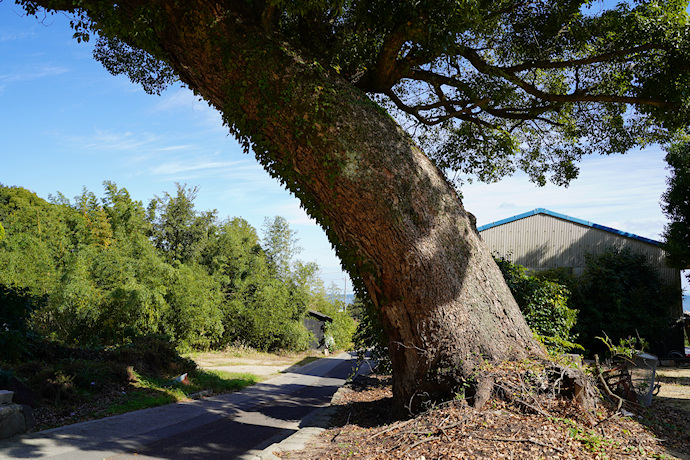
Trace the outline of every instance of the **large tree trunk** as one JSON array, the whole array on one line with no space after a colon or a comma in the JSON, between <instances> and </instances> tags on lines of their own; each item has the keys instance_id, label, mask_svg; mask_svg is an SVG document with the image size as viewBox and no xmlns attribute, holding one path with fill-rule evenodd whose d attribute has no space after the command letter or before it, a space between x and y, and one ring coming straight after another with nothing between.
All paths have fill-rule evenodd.
<instances>
[{"instance_id":1,"label":"large tree trunk","mask_svg":"<svg viewBox=\"0 0 690 460\"><path fill-rule=\"evenodd\" d=\"M145 2L158 5L161 21L157 44L166 54L183 81L221 111L231 130L246 147L251 147L264 167L298 197L307 211L323 226L346 270L364 284L380 314L388 338L394 373L394 395L397 405L415 410L425 399L448 396L481 364L542 354L491 256L477 234L472 218L463 208L460 198L431 162L386 112L332 70L325 70L314 60L299 54L261 27L258 13L225 10L215 2L187 1L181 9L169 1Z\"/></svg>"}]
</instances>

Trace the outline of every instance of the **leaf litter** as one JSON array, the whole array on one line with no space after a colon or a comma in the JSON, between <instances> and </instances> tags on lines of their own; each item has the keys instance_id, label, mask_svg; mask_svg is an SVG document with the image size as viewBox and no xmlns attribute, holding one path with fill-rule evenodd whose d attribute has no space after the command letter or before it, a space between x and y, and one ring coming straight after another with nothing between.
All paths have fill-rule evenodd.
<instances>
[{"instance_id":1,"label":"leaf litter","mask_svg":"<svg viewBox=\"0 0 690 460\"><path fill-rule=\"evenodd\" d=\"M620 459L673 458L690 459L690 412L679 410L661 400L655 400L650 408L629 406L619 411L615 404L602 401L594 410L586 411L573 402L550 394L519 391L522 383L517 373L508 369L497 381L502 388L481 408L474 408L463 398L436 405L420 415L403 420L395 419L391 410L393 402L390 376L373 375L360 377L349 383L333 402L337 410L328 429L318 436L301 451L275 452L283 459L332 459L351 458L376 460L391 459L584 459Z\"/></svg>"}]
</instances>

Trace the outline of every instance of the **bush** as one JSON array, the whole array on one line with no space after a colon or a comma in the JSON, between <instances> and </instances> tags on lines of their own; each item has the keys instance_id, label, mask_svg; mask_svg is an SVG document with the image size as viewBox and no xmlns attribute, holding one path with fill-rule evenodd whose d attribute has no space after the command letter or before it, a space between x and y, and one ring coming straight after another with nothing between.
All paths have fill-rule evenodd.
<instances>
[{"instance_id":1,"label":"bush","mask_svg":"<svg viewBox=\"0 0 690 460\"><path fill-rule=\"evenodd\" d=\"M30 313L38 307L44 300L29 294L28 290L0 284L0 349L2 353L1 359L9 362L17 360L29 353L28 344L33 335L29 331L28 322Z\"/></svg>"},{"instance_id":2,"label":"bush","mask_svg":"<svg viewBox=\"0 0 690 460\"><path fill-rule=\"evenodd\" d=\"M388 351L388 340L382 325L379 312L368 298L358 293L355 299L353 310L357 311L360 317L360 321L353 337L354 346L358 354L358 360L363 360L366 353L369 352L372 358L377 364L377 371L381 373L392 373L392 365Z\"/></svg>"},{"instance_id":3,"label":"bush","mask_svg":"<svg viewBox=\"0 0 690 460\"><path fill-rule=\"evenodd\" d=\"M574 293L573 305L579 309L581 321L575 326L581 342L592 354L606 351L604 344L597 338L606 334L614 344L630 336L643 338L652 344L661 340L669 322L670 301L673 297L671 289L663 284L659 274L644 255L632 253L629 249L618 249L612 248L599 255L587 255L585 272L579 277Z\"/></svg>"},{"instance_id":4,"label":"bush","mask_svg":"<svg viewBox=\"0 0 690 460\"><path fill-rule=\"evenodd\" d=\"M570 292L565 286L529 273L526 268L511 262L504 258L497 258L496 262L503 274L510 289L528 324L534 333L553 351L562 352L580 347L573 343L577 337L571 332L577 321L577 310L568 307Z\"/></svg>"}]
</instances>

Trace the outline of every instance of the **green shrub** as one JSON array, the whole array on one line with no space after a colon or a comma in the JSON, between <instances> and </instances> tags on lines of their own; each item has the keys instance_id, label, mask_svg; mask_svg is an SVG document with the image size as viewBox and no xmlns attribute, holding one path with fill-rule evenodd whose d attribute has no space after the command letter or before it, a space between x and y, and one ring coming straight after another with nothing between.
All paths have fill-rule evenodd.
<instances>
[{"instance_id":1,"label":"green shrub","mask_svg":"<svg viewBox=\"0 0 690 460\"><path fill-rule=\"evenodd\" d=\"M573 305L580 310L579 315L581 319L576 326L580 341L590 353L605 352L606 348L598 338L606 334L614 344L622 339L638 336L652 344L661 340L667 328L669 320L670 304L674 297L670 288L664 285L657 270L652 266L644 255L632 253L629 249L618 249L612 248L599 255L588 255L586 259L586 268L579 278L574 292Z\"/></svg>"},{"instance_id":2,"label":"green shrub","mask_svg":"<svg viewBox=\"0 0 690 460\"><path fill-rule=\"evenodd\" d=\"M557 352L561 352L580 347L573 343L577 337L571 332L577 321L577 310L568 307L568 300L571 292L564 286L529 273L526 268L511 262L504 258L497 258L496 262L503 274L510 289L528 324L532 330L543 342L547 347Z\"/></svg>"},{"instance_id":3,"label":"green shrub","mask_svg":"<svg viewBox=\"0 0 690 460\"><path fill-rule=\"evenodd\" d=\"M10 362L18 360L29 353L29 343L33 335L30 331L28 322L30 313L42 304L43 299L30 294L28 290L0 284L0 349L2 353L0 359Z\"/></svg>"}]
</instances>

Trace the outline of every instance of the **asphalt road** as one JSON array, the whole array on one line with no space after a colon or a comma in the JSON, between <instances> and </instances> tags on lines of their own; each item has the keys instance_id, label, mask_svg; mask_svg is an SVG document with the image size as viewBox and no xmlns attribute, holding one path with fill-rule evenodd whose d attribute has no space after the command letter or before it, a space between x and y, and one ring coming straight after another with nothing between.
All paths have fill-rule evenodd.
<instances>
[{"instance_id":1,"label":"asphalt road","mask_svg":"<svg viewBox=\"0 0 690 460\"><path fill-rule=\"evenodd\" d=\"M329 404L332 396L345 381L353 369L356 359L344 352L339 356L321 359L236 393L138 411L100 420L86 422L0 441L0 459L9 458L92 459L225 459L251 457L265 448L286 438L306 426L319 408Z\"/></svg>"}]
</instances>

